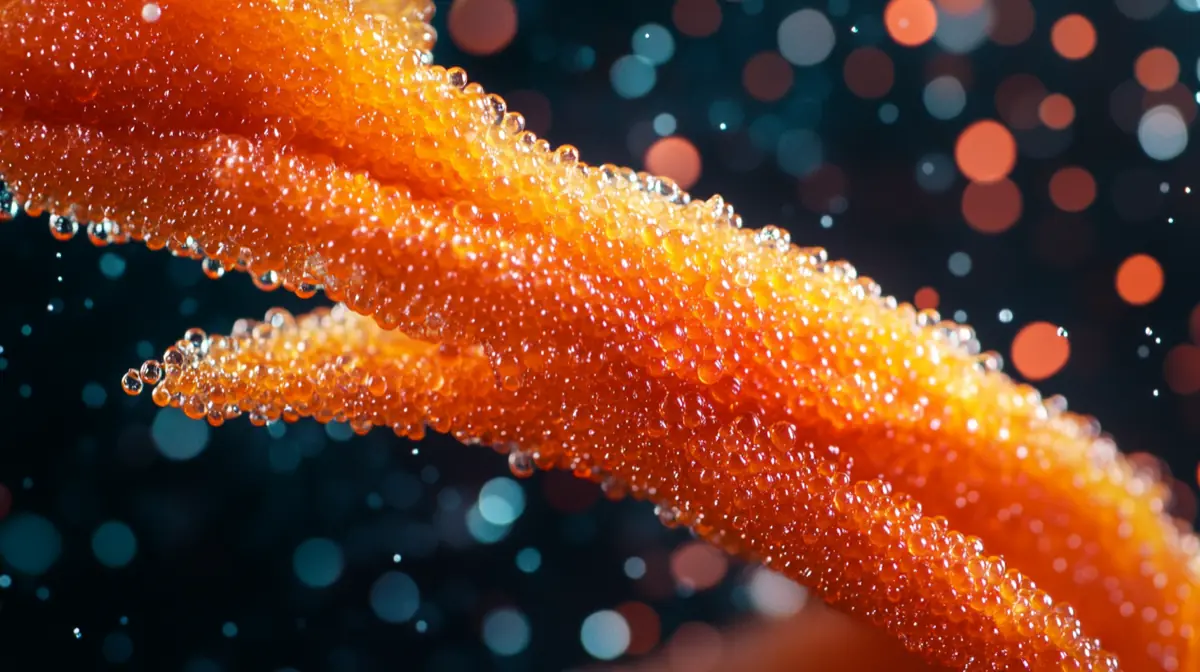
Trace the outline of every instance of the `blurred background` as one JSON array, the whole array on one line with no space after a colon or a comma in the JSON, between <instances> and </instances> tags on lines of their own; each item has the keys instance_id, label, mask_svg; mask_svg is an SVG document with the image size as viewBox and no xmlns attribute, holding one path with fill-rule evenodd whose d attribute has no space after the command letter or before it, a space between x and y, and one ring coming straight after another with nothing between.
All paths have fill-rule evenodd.
<instances>
[{"instance_id":1,"label":"blurred background","mask_svg":"<svg viewBox=\"0 0 1200 672\"><path fill-rule=\"evenodd\" d=\"M1200 0L891 0L516 0L439 1L437 62L457 65L526 116L528 128L556 143L576 144L590 163L612 162L671 176L700 198L719 191L755 226L779 224L800 244L825 246L898 297L973 325L985 346L1003 354L1008 372L1068 398L1072 409L1094 415L1145 468L1174 473L1176 515L1194 520L1200 420L1200 157L1189 142L1200 99ZM234 320L280 304L300 312L319 302L257 291L247 276L207 281L199 265L133 246L94 249L85 238L57 244L41 221L22 217L0 228L0 283L10 288L0 307L0 667L6 670L67 669L186 671L559 670L642 656L657 649L720 650L724 625L789 617L804 606L806 591L768 572L731 561L682 531L665 531L646 504L604 501L598 488L557 472L516 481L501 456L436 436L415 445L384 432L354 438L348 427L308 422L257 429L242 420L214 429L120 392L123 371L159 354L190 326L226 333ZM703 670L713 656L675 656L679 669Z\"/></svg>"}]
</instances>

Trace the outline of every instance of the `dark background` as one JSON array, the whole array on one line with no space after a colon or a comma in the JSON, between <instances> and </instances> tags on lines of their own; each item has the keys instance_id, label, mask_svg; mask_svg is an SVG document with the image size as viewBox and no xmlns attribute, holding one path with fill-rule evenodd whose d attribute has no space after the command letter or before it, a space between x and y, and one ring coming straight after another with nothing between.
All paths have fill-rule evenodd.
<instances>
[{"instance_id":1,"label":"dark background","mask_svg":"<svg viewBox=\"0 0 1200 672\"><path fill-rule=\"evenodd\" d=\"M714 589L680 595L668 570L669 552L689 535L661 529L645 504L601 502L595 486L544 473L524 482L527 508L505 539L491 545L474 541L462 521L484 481L508 474L503 457L433 436L417 446L382 432L350 439L310 422L269 431L240 420L209 431L205 451L188 462L167 461L158 453L150 430L159 411L146 396L130 400L118 389L121 373L169 345L191 325L225 333L237 317L258 315L274 304L305 309L294 297L256 292L247 276L205 280L199 266L133 245L99 250L84 239L56 244L42 221L21 217L0 229L0 519L35 513L52 523L62 538L61 555L41 576L4 569L12 584L0 590L0 667L6 670L48 669L215 670L560 669L591 661L580 644L580 622L589 614L632 599L650 603L661 619L664 642L682 622L730 623L748 614L744 570L734 567ZM490 90L531 105L530 124L555 143L575 143L589 162L640 166L655 115L669 111L703 157L703 175L691 193L704 197L720 189L754 227L773 222L788 228L797 242L828 247L904 301L923 285L937 288L945 317L964 310L985 346L1006 353L1019 327L1047 319L1068 329L1073 354L1066 368L1039 387L1069 397L1072 409L1098 416L1124 449L1159 455L1181 481L1179 511L1192 518L1200 432L1200 398L1176 394L1164 384L1163 358L1171 347L1188 341L1188 316L1200 301L1200 194L1184 194L1200 163L1195 150L1165 164L1151 160L1116 119L1113 92L1133 77L1133 59L1148 46L1164 45L1180 56L1183 85L1195 92L1197 16L1168 3L1150 20L1131 20L1112 2L1042 2L1031 39L1014 48L985 44L958 60L971 68L966 109L950 122L929 116L920 97L939 46L901 49L880 29L881 3L850 1L845 16L831 16L839 42L825 64L796 71L796 84L780 103L757 102L742 87L742 66L752 54L775 48L778 22L805 2L723 2L720 31L702 40L675 34L675 52L648 95L629 101L615 95L608 71L639 26L653 21L672 28L671 1L520 1L518 37L500 54L476 59L458 51L444 27L449 3L439 3L439 63L462 65ZM997 116L994 92L1004 77L1034 72L1048 88L1071 96L1078 116L1068 132L1017 134L1023 153L1013 177L1024 195L1023 217L1010 231L991 237L970 229L958 208L963 177L942 193L927 192L915 180L919 160L933 153L950 156L957 134L972 120ZM827 229L803 202L801 180L781 170L775 156L754 145L747 128L766 113L820 133L827 160L843 171L847 207ZM855 47L875 44L896 63L896 84L885 98L867 102L847 90L840 64ZM388 570L404 571L421 587L421 610L406 624L386 625L371 612L367 597L373 581ZM1153 255L1166 271L1165 291L1148 307L1129 307L1116 295L1112 279L1120 261L1137 251ZM337 540L347 559L339 582L322 591L302 586L292 569L293 550L307 538ZM1101 36L1095 55L1068 69L1049 47L1050 23L1066 11L1085 12ZM527 650L513 657L492 656L479 635L484 614L506 604L526 614L533 635ZM1047 197L1047 182L1057 166L1084 165L1096 176L1100 196L1082 216L1059 213ZM126 522L138 538L137 554L127 567L110 570L96 561L91 541L98 524L114 519ZM715 100L733 101L744 113L741 128L714 129L708 111ZM513 558L524 548L538 548L543 563L532 575L519 570ZM974 267L964 278L951 275L946 259L957 250L969 253ZM631 555L647 560L648 577L634 581L621 568ZM879 121L880 104L894 103L900 114L894 125ZM1016 316L1009 324L996 317L1006 307ZM221 632L227 621L239 627L233 638Z\"/></svg>"}]
</instances>

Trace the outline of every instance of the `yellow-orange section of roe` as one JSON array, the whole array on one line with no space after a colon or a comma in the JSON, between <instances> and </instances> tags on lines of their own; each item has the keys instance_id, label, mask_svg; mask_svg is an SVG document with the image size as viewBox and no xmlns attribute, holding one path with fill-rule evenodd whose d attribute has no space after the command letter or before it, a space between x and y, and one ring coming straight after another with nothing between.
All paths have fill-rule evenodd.
<instances>
[{"instance_id":1,"label":"yellow-orange section of roe","mask_svg":"<svg viewBox=\"0 0 1200 672\"><path fill-rule=\"evenodd\" d=\"M306 297L318 288L379 324L485 361L497 397L465 397L458 417L491 419L459 427L428 410L431 425L575 468L582 475L604 475L658 502L667 516L811 585L827 600L886 628L909 647L942 664L1106 669L1116 664L1093 637L1131 669L1176 669L1193 658L1196 541L1165 514L1165 489L1130 466L1093 424L995 371L996 357L979 354L970 330L883 298L874 283L817 251L795 248L778 228L751 232L719 197L695 201L666 181L610 166L586 167L570 146L552 150L460 71L427 66L423 43L386 21L354 15L346 3L212 0L204 3L163 2L153 24L141 17L141 1L32 0L0 3L1 55L14 74L0 83L0 171L27 209L50 209L60 235L85 220L96 243L138 240L206 260L208 268L249 270L266 289L282 285ZM258 412L198 389L206 410ZM407 421L347 417L413 432ZM370 326L343 316L342 339ZM315 362L295 361L295 370L320 381Z\"/></svg>"}]
</instances>

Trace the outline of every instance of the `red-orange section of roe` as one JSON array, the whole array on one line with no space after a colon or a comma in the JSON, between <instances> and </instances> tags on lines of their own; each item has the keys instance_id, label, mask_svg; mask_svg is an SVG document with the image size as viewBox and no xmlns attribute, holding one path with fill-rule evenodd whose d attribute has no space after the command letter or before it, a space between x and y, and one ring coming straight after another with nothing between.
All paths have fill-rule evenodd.
<instances>
[{"instance_id":1,"label":"red-orange section of roe","mask_svg":"<svg viewBox=\"0 0 1200 672\"><path fill-rule=\"evenodd\" d=\"M182 255L203 259L213 269L250 271L265 289L282 285L304 296L323 290L369 320L346 312L213 339L198 333L164 357L158 398L218 424L231 415L337 418L412 435L429 426L522 454L539 467L564 467L656 501L668 523L689 525L705 538L805 582L827 601L877 624L934 662L1106 670L1117 665L1093 635L1133 669L1169 669L1185 660L1192 633L1195 542L1164 515L1164 488L1135 471L1093 424L996 372L996 356L979 356L971 330L894 303L846 263L827 263L823 251L795 248L778 228L749 232L720 197L694 201L673 183L612 166L586 167L571 146L553 150L462 72L427 66L411 35L377 19L349 15L341 4L255 1L161 2L161 17L147 25L137 3L45 1L39 14L0 9L0 23L11 38L0 46L20 85L0 83L0 169L23 203L51 211L64 232L75 217ZM390 375L387 362L412 351L469 357L484 369L450 369L416 379ZM960 149L983 183L1003 179L1012 165L984 155L1004 137L982 126Z\"/></svg>"}]
</instances>

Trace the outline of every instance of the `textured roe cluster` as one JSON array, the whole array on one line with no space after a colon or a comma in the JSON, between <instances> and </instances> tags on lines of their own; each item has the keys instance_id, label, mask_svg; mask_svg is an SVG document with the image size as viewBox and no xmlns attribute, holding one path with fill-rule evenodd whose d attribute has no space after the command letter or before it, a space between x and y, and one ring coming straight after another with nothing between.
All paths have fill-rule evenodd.
<instances>
[{"instance_id":1,"label":"textured roe cluster","mask_svg":"<svg viewBox=\"0 0 1200 672\"><path fill-rule=\"evenodd\" d=\"M883 628L931 662L959 669L1182 670L1200 664L1195 647L1200 578L1196 536L1165 514L1167 488L1126 461L1094 422L1002 374L998 355L981 352L971 329L898 303L847 263L829 261L822 249L795 247L780 228L748 229L721 196L694 200L669 181L619 167L586 165L570 145L555 149L524 129L523 119L456 69L432 66L429 2L362 3L345 0L161 0L150 12L141 0L0 0L0 57L10 70L0 82L0 172L7 185L3 214L49 212L52 234L68 240L82 227L97 246L134 241L198 260L212 278L234 271L251 273L260 288L325 295L343 305L298 318L277 310L222 337L192 330L162 357L126 374L123 387L216 425L243 414L258 423L309 417L418 438L431 429L508 452L514 474L559 467L603 483L609 495L651 499L665 524L686 526L728 551L766 564L809 586L828 602Z\"/></svg>"}]
</instances>

